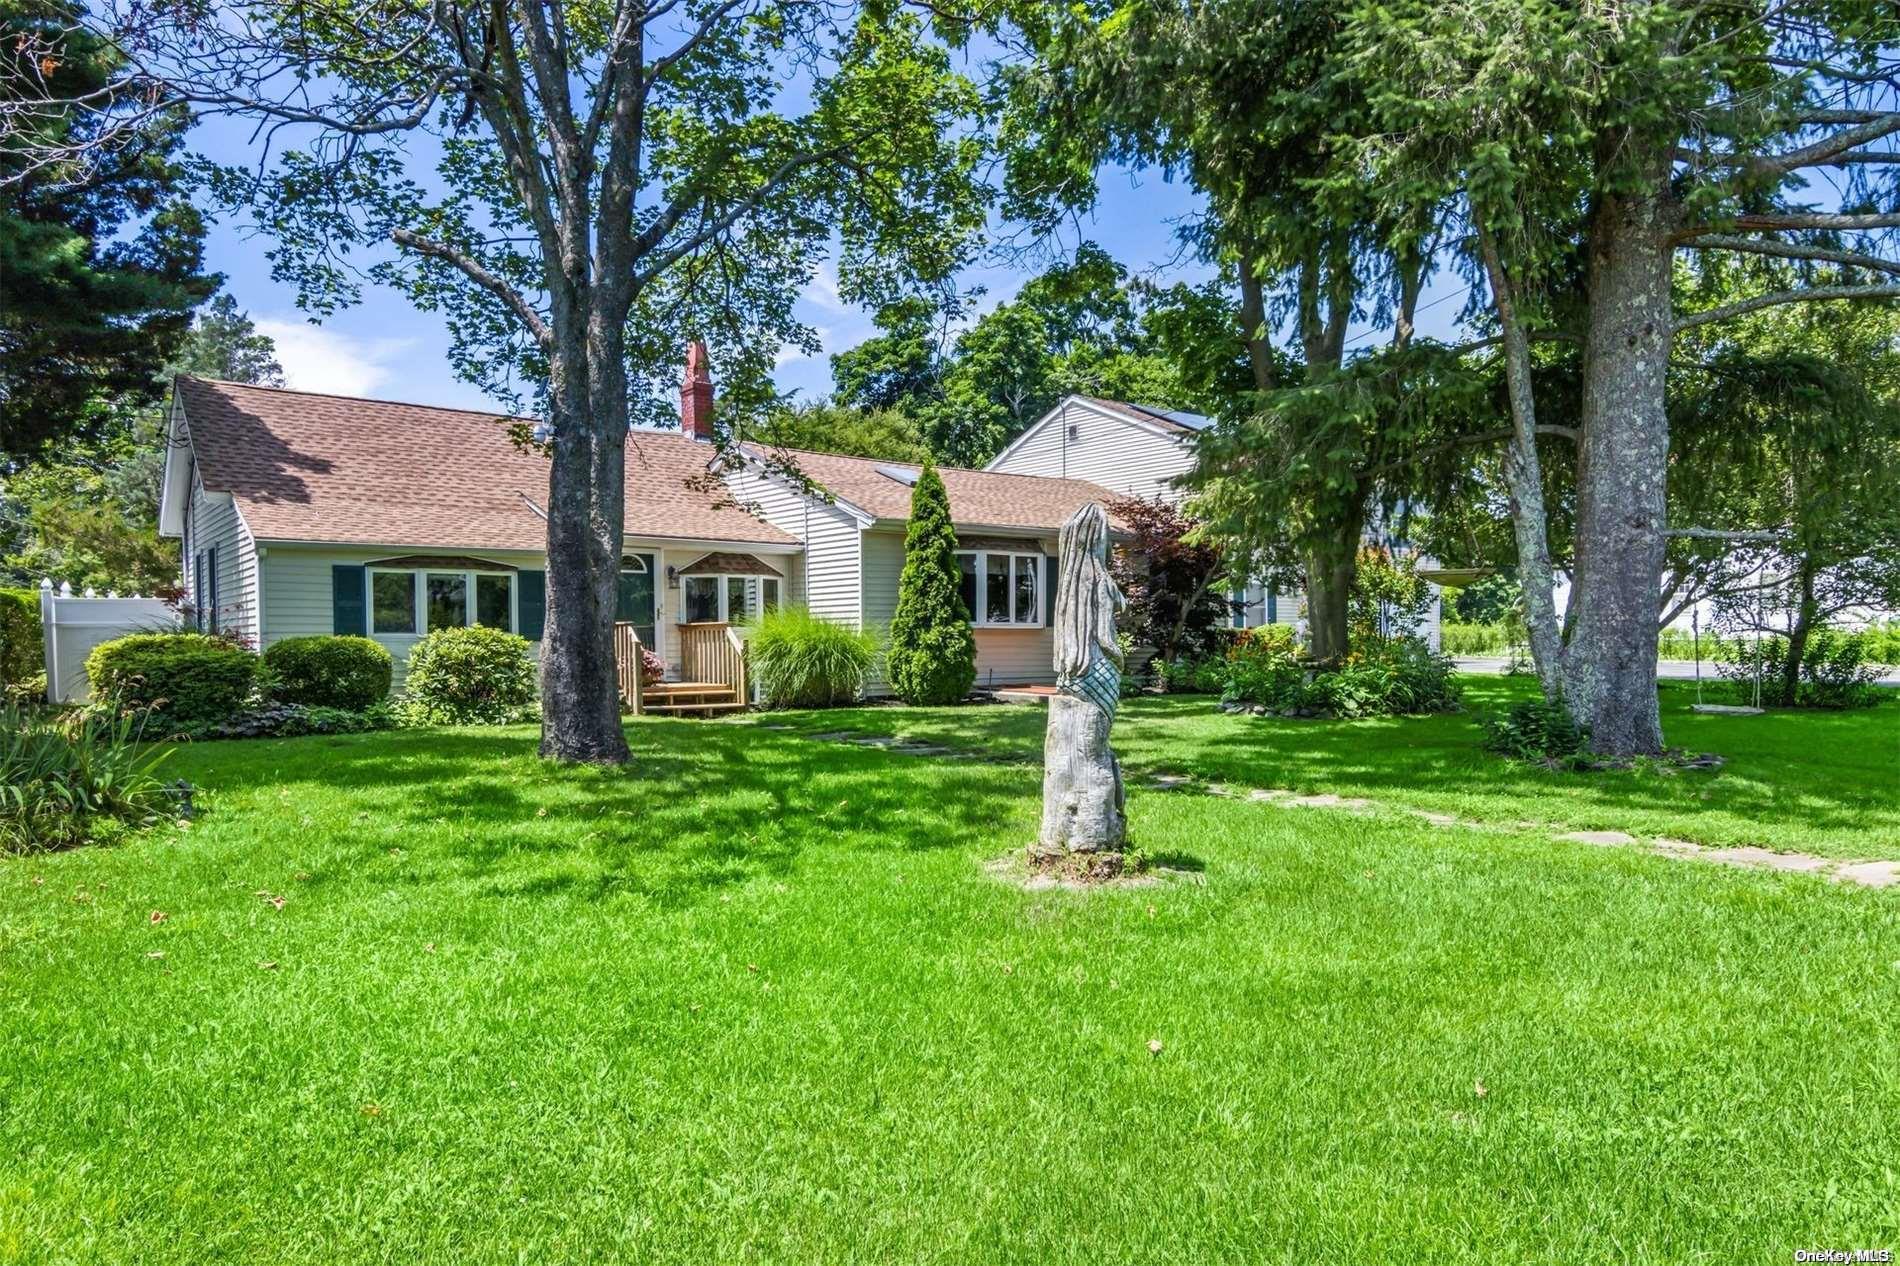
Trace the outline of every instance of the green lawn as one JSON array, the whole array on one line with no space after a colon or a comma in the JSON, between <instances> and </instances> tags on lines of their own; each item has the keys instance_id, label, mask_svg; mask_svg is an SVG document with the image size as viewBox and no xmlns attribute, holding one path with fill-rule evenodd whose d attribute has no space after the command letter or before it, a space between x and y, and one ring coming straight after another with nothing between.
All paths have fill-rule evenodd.
<instances>
[{"instance_id":1,"label":"green lawn","mask_svg":"<svg viewBox=\"0 0 1900 1266\"><path fill-rule=\"evenodd\" d=\"M1842 858L1900 857L1900 696L1872 709L1837 713L1773 711L1756 718L1695 714L1693 686L1669 682L1661 687L1666 739L1672 746L1723 755L1727 764L1712 772L1651 767L1624 774L1564 773L1499 760L1481 751L1478 717L1536 692L1528 678L1466 677L1466 712L1450 716L1334 722L1223 715L1209 696L1146 697L1125 704L1114 738L1131 780L1159 774L1184 774L1238 788L1281 788L1304 793L1331 792L1506 826L1532 822L1564 829L1617 829L1714 845L1754 845ZM796 726L807 732L847 730L896 735L1039 762L1046 714L1038 706L934 709L883 708L745 718L740 724Z\"/></svg>"},{"instance_id":2,"label":"green lawn","mask_svg":"<svg viewBox=\"0 0 1900 1266\"><path fill-rule=\"evenodd\" d=\"M984 875L983 864L1032 837L1038 808L1034 765L961 763L824 743L743 723L643 720L628 727L639 762L625 773L541 766L528 730L450 731L199 745L169 766L202 787L203 819L110 848L0 862L0 1261L886 1261L1155 1262L1470 1261L1786 1262L1797 1246L1900 1246L1900 894L1552 842L1541 832L1437 830L1395 814L1364 817L1132 789L1129 808L1141 841L1193 877L1143 889L1029 893ZM1405 788L1553 817L1582 791L1502 773L1457 793L1456 721L1341 727L1231 724L1160 701L1133 706L1122 732L1133 764L1183 766L1247 782ZM1872 718L1768 718L1747 741L1874 771L1899 709ZM1889 830L1894 809L1842 764L1814 798L1840 836ZM1032 738L1039 710L921 714L872 709L848 722ZM1787 782L1737 769L1706 785L1756 778L1775 829L1802 817ZM1749 811L1679 803L1652 813L1739 824ZM1171 731L1196 750L1163 760Z\"/></svg>"}]
</instances>

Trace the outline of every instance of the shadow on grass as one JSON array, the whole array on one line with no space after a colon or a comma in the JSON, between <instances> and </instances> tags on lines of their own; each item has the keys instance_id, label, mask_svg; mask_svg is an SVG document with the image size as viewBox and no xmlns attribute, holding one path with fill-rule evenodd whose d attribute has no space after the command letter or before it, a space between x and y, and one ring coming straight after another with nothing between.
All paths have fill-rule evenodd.
<instances>
[{"instance_id":1,"label":"shadow on grass","mask_svg":"<svg viewBox=\"0 0 1900 1266\"><path fill-rule=\"evenodd\" d=\"M634 760L623 768L550 765L536 756L537 734L526 729L413 731L342 737L206 744L180 751L172 764L206 790L207 826L250 817L258 830L329 831L334 859L310 875L313 883L369 876L397 886L462 878L480 895L511 898L561 895L591 900L632 892L671 906L753 878L785 875L814 847L887 852L928 852L994 839L1000 823L1033 810L1034 772L935 762L881 751L763 734L754 728L645 717L626 726Z\"/></svg>"}]
</instances>

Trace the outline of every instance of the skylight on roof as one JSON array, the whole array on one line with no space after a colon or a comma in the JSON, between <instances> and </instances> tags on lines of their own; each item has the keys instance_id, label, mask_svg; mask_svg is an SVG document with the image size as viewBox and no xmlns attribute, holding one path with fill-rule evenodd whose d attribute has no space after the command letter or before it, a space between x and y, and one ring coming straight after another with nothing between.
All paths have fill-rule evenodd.
<instances>
[{"instance_id":1,"label":"skylight on roof","mask_svg":"<svg viewBox=\"0 0 1900 1266\"><path fill-rule=\"evenodd\" d=\"M875 468L877 472L906 486L915 486L920 476L920 471L898 467L881 465Z\"/></svg>"}]
</instances>

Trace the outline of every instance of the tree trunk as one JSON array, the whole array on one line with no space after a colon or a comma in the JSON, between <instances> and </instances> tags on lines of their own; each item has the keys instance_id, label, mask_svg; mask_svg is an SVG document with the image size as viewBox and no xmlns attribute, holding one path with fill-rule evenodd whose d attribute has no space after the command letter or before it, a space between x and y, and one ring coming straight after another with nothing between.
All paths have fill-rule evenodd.
<instances>
[{"instance_id":1,"label":"tree trunk","mask_svg":"<svg viewBox=\"0 0 1900 1266\"><path fill-rule=\"evenodd\" d=\"M1605 196L1593 213L1589 236L1588 330L1586 335L1579 462L1574 603L1581 604L1565 659L1567 699L1574 714L1591 728L1594 751L1607 756L1654 755L1663 749L1656 685L1657 623L1655 616L1665 551L1666 481L1669 435L1664 390L1672 335L1670 212L1660 199Z\"/></svg>"},{"instance_id":2,"label":"tree trunk","mask_svg":"<svg viewBox=\"0 0 1900 1266\"><path fill-rule=\"evenodd\" d=\"M615 595L624 526L624 406L618 423L592 415L588 374L557 364L549 413L554 428L547 525L547 609L541 660L543 722L540 754L551 759L597 763L624 763L630 755L621 723L613 642Z\"/></svg>"},{"instance_id":3,"label":"tree trunk","mask_svg":"<svg viewBox=\"0 0 1900 1266\"><path fill-rule=\"evenodd\" d=\"M1799 703L1800 674L1806 647L1816 620L1818 605L1815 594L1816 569L1812 555L1803 554L1798 571L1798 586L1799 594L1795 615L1790 627L1787 652L1782 669L1779 697L1780 706L1793 707Z\"/></svg>"},{"instance_id":4,"label":"tree trunk","mask_svg":"<svg viewBox=\"0 0 1900 1266\"><path fill-rule=\"evenodd\" d=\"M1332 536L1309 545L1305 558L1309 650L1313 658L1328 661L1342 660L1350 649L1350 602L1362 533L1363 508L1342 517L1331 525Z\"/></svg>"},{"instance_id":5,"label":"tree trunk","mask_svg":"<svg viewBox=\"0 0 1900 1266\"><path fill-rule=\"evenodd\" d=\"M1564 643L1554 604L1554 573L1549 551L1547 514L1539 454L1536 445L1536 413L1528 335L1512 284L1489 230L1479 225L1479 242L1501 328L1513 429L1504 460L1526 623L1534 663L1545 699L1554 703L1561 695Z\"/></svg>"},{"instance_id":6,"label":"tree trunk","mask_svg":"<svg viewBox=\"0 0 1900 1266\"><path fill-rule=\"evenodd\" d=\"M1051 697L1045 745L1044 810L1040 839L1042 846L1070 852L1119 852L1127 834L1121 769L1110 745L1111 715L1088 700L1059 693Z\"/></svg>"}]
</instances>

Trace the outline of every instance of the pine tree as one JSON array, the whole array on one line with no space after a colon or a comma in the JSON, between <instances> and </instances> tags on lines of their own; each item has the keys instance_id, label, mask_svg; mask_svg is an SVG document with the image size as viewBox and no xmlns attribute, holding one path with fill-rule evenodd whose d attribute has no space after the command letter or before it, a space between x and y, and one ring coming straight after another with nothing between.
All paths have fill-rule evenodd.
<instances>
[{"instance_id":1,"label":"pine tree","mask_svg":"<svg viewBox=\"0 0 1900 1266\"><path fill-rule=\"evenodd\" d=\"M975 647L969 615L960 594L960 573L947 493L941 479L932 466L926 464L914 488L897 605L890 632L888 679L897 696L913 705L947 704L965 697L975 679Z\"/></svg>"}]
</instances>

